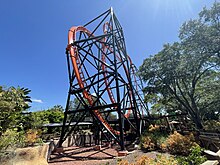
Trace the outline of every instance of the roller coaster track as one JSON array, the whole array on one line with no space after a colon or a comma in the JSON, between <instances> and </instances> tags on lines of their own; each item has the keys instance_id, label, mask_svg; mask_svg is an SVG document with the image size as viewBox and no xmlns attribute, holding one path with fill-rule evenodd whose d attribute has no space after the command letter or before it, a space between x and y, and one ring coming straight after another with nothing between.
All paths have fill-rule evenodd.
<instances>
[{"instance_id":1,"label":"roller coaster track","mask_svg":"<svg viewBox=\"0 0 220 165\"><path fill-rule=\"evenodd\" d=\"M84 32L89 36L95 37L94 36L91 32L84 27L80 26L76 27L72 27L69 31L68 38L68 44L67 49L70 53L71 58L73 67L74 68L74 72L76 76L78 83L81 89L84 89L82 93L83 93L84 98L86 98L91 106L94 102L90 93L86 90L83 88L88 85L87 84L85 80L83 72L81 68L81 64L78 55L77 48L71 45L75 40L76 33L82 31L80 32ZM95 115L97 116L99 120L103 123L108 130L117 135L121 134L120 133L119 131L115 131L109 124L101 115L99 112L99 110L94 110ZM113 94L112 96L110 95L111 97L109 98L113 99ZM103 64L102 66L104 66Z\"/></svg>"},{"instance_id":2,"label":"roller coaster track","mask_svg":"<svg viewBox=\"0 0 220 165\"><path fill-rule=\"evenodd\" d=\"M70 85L64 117L62 130L59 145L60 146L76 127L79 122L84 120L87 111L93 119L93 122L98 124L102 133L105 129L112 138L116 140L120 145L122 150L124 149L124 123L125 119L135 133L136 131L136 136L140 136L140 130L143 113L143 109L146 109L142 97L139 92L143 88L139 84L139 79L136 74L137 70L131 59L126 52L125 43L122 28L119 22L114 14L112 9L110 9L83 26L75 26L70 29L68 35L68 44L66 50ZM112 127L108 118L109 114L113 112L116 113L117 129ZM80 102L75 110L72 110L70 105L74 97ZM66 125L74 120L74 117L77 113L81 114L74 126ZM97 22L96 26L92 26L93 22ZM92 31L88 30L91 25ZM133 114L131 122L131 112ZM96 21L100 19L100 23Z\"/></svg>"},{"instance_id":3,"label":"roller coaster track","mask_svg":"<svg viewBox=\"0 0 220 165\"><path fill-rule=\"evenodd\" d=\"M110 22L106 22L105 24L104 22L103 29L104 34L107 34L109 28L111 31L112 29L112 28L109 23ZM112 94L111 88L108 87L107 89L110 99L113 102L111 103L116 103L113 93ZM103 45L103 51L104 53L105 49L107 49L111 52L113 52L113 51L109 46ZM106 66L104 65L102 65L102 69L104 72L104 77L107 77L107 75L105 71L106 71ZM128 69L123 62L123 67L126 73L127 76L129 73ZM125 113L125 117L128 118L130 116L131 110L130 108L127 113L126 115ZM107 78L105 78L105 82L106 86L109 86L109 82ZM106 57L105 54L102 54L102 60L105 62L106 61L105 58ZM116 56L119 61L122 62L122 60L116 52ZM127 55L126 55L130 62L131 62L131 60L129 56ZM132 97L131 94L131 89L129 92L130 97ZM104 38L104 43L106 40L106 38ZM108 25L108 28L107 27Z\"/></svg>"},{"instance_id":4,"label":"roller coaster track","mask_svg":"<svg viewBox=\"0 0 220 165\"><path fill-rule=\"evenodd\" d=\"M84 32L89 36L95 37L89 30L84 27L80 26L76 26L78 27L73 27L69 30L68 39L68 44L67 49L70 53L72 63L76 77L78 81L78 83L82 90L86 86L87 86L83 72L81 68L82 65L78 56L78 52L76 47L74 47L71 45L76 39L75 37L77 32ZM102 66L102 70L104 71L104 75L105 79L104 80L106 85L110 100L113 102L111 103L116 103L114 96L111 90L108 86L109 86L109 81L107 77L106 67L103 63ZM119 136L120 132L114 130L108 123L101 115L98 110L94 110L94 112L99 119L106 127L109 130L113 133ZM92 106L94 102L91 95L87 90L83 90L83 94L84 98L86 98L91 106ZM136 89L138 85L136 80L135 71L133 67L132 68L132 74L133 72L135 79L135 83ZM109 47L102 44L103 50L108 49L112 52L114 51ZM127 118L130 116L131 110L132 109L129 109L127 114L125 114L126 119ZM123 67L126 72L127 76L129 73L129 72L124 63L123 66ZM131 65L132 67L133 65L133 64L130 57L127 54L127 57ZM103 62L107 62L105 60L105 56L106 55L102 54L102 58ZM120 55L116 54L117 59L121 62L123 60L118 56ZM105 29L105 25L109 25L107 21L104 25L104 29ZM129 91L130 97L132 97L131 91ZM106 30L104 30L104 34L106 34Z\"/></svg>"}]
</instances>

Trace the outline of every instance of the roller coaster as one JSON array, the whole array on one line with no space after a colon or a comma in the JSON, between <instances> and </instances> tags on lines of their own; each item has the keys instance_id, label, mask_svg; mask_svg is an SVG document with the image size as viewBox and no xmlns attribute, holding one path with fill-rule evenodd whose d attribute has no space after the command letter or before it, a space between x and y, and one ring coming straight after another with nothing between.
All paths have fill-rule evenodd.
<instances>
[{"instance_id":1,"label":"roller coaster","mask_svg":"<svg viewBox=\"0 0 220 165\"><path fill-rule=\"evenodd\" d=\"M126 150L125 145L125 138L129 131L136 141L140 137L142 129L144 116L148 116L148 111L143 99L142 87L143 85L141 80L137 74L137 69L128 55L126 51L125 39L122 28L112 8L111 8L89 22L82 26L75 26L70 29L68 35L68 44L66 50L67 63L68 67L69 84L69 88L63 123L59 145L61 147L66 138L71 135L79 123L83 121L89 116L96 127L104 136L107 141L111 141L112 139L119 144L122 151ZM109 116L115 115L114 123L113 125ZM70 126L70 125L74 120L75 124Z\"/></svg>"}]
</instances>

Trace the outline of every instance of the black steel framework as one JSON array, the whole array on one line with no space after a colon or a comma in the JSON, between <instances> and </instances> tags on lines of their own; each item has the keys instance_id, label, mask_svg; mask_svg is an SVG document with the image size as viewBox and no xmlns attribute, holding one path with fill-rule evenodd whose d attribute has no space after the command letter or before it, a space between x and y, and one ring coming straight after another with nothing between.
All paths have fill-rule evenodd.
<instances>
[{"instance_id":1,"label":"black steel framework","mask_svg":"<svg viewBox=\"0 0 220 165\"><path fill-rule=\"evenodd\" d=\"M101 131L107 140L110 141L113 139L120 145L121 150L125 150L125 143L124 139L126 135L124 128L128 125L131 131L138 138L140 135L142 126L141 122L144 116L148 114L147 109L143 101L143 97L140 93L142 90L142 86L141 79L136 74L136 68L127 54L126 49L124 36L122 28L112 9L111 8L83 26L74 31L73 41L68 45L66 50L69 78L69 89L65 111L61 135L59 142L59 147L61 147L66 138L75 130L79 122L84 121L89 117L100 132ZM110 124L110 115L115 115L116 128ZM73 122L77 122L73 127L68 124ZM70 53L73 49L74 54ZM89 29L94 29L91 31L87 30ZM99 133L96 133L98 137L99 137ZM76 63L74 67L74 62Z\"/></svg>"}]
</instances>

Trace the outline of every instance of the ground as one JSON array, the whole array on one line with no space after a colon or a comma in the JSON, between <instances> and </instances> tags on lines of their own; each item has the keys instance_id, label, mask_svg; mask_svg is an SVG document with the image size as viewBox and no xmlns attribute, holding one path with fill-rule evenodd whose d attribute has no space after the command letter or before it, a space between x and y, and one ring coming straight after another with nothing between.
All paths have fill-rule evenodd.
<instances>
[{"instance_id":1,"label":"ground","mask_svg":"<svg viewBox=\"0 0 220 165\"><path fill-rule=\"evenodd\" d=\"M133 162L139 157L143 155L147 155L146 156L155 158L157 154L160 154L157 152L152 152L144 153L144 152L140 150L136 150L129 152L129 155L125 157L117 157L117 152L115 148L103 147L100 151L96 151L91 147L67 147L69 148L65 148L63 153L55 153L51 155L51 158L49 162L49 165L98 165L102 165L106 164L113 165L117 164L117 162L123 159L125 159L129 161L129 162Z\"/></svg>"}]
</instances>

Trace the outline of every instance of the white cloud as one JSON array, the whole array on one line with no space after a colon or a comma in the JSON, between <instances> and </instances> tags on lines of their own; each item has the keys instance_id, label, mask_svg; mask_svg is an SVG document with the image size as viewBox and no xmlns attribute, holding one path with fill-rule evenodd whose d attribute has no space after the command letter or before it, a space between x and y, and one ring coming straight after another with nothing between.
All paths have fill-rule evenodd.
<instances>
[{"instance_id":1,"label":"white cloud","mask_svg":"<svg viewBox=\"0 0 220 165\"><path fill-rule=\"evenodd\" d=\"M31 99L33 103L34 102L39 103L43 103L43 101L39 99Z\"/></svg>"}]
</instances>

